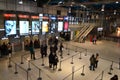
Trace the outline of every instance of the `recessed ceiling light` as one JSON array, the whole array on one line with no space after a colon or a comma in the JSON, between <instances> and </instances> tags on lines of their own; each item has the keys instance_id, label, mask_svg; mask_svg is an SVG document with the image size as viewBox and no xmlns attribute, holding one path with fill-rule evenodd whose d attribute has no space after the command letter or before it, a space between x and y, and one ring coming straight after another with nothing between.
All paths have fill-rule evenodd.
<instances>
[{"instance_id":1,"label":"recessed ceiling light","mask_svg":"<svg viewBox=\"0 0 120 80\"><path fill-rule=\"evenodd\" d=\"M116 1L116 5L117 4L120 2Z\"/></svg>"},{"instance_id":2,"label":"recessed ceiling light","mask_svg":"<svg viewBox=\"0 0 120 80\"><path fill-rule=\"evenodd\" d=\"M19 2L19 4L23 4L23 1L21 0L19 0L18 4Z\"/></svg>"}]
</instances>

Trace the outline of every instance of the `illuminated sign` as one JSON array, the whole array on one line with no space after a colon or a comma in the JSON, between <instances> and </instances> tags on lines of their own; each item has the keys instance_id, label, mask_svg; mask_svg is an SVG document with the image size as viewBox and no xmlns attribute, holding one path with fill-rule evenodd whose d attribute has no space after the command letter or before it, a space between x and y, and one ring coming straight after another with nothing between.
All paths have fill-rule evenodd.
<instances>
[{"instance_id":1,"label":"illuminated sign","mask_svg":"<svg viewBox=\"0 0 120 80\"><path fill-rule=\"evenodd\" d=\"M3 14L5 18L6 17L16 17L16 14Z\"/></svg>"},{"instance_id":2,"label":"illuminated sign","mask_svg":"<svg viewBox=\"0 0 120 80\"><path fill-rule=\"evenodd\" d=\"M31 16L32 19L39 19L39 16Z\"/></svg>"},{"instance_id":3,"label":"illuminated sign","mask_svg":"<svg viewBox=\"0 0 120 80\"><path fill-rule=\"evenodd\" d=\"M27 15L23 15L21 14L17 16L20 18L29 18L29 16Z\"/></svg>"}]
</instances>

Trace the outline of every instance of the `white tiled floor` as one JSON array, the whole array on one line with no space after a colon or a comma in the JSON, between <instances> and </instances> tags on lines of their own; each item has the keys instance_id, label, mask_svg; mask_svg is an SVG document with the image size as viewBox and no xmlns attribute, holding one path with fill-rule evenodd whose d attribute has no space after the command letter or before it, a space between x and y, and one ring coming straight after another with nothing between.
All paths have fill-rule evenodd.
<instances>
[{"instance_id":1,"label":"white tiled floor","mask_svg":"<svg viewBox=\"0 0 120 80\"><path fill-rule=\"evenodd\" d=\"M120 72L118 63L115 62L119 62L120 54L119 48L120 50L120 48L117 43L109 41L98 41L96 45L93 45L91 42L87 41L84 43L78 43L74 42L70 41L72 42L67 42L64 44L65 49L63 54L64 58L59 60L58 66L56 70L50 69L48 66L48 57L45 57L44 60L44 66L42 66L43 62L43 61L40 57L40 53L38 48L36 51L36 56L37 60L34 60L30 61L30 65L28 64L28 60L30 60L30 57L29 52L21 52L23 51L13 54L15 55L12 59L11 65L13 66L10 68L8 68L8 58L0 60L0 80L37 80L39 76L39 69L41 69L40 72L40 77L42 77L42 80L100 80L102 77L102 80L109 80L114 74L118 74L120 80ZM93 54L97 54L95 53L99 53L101 58L100 57L98 68L94 71L90 71L89 68L89 59L92 53ZM14 74L15 70L15 64L13 63L14 61L20 67L17 67L17 70L18 74ZM23 54L27 54L28 55L24 55L23 59L24 64L21 64L21 55L23 55ZM113 70L110 71L110 66L112 63L113 60ZM71 73L72 73L72 68L75 71L73 76ZM29 68L31 68L30 72L26 70ZM84 72L82 72L83 70L83 65L85 65L84 68ZM112 75L107 74L111 71ZM104 71L103 78L102 75L102 71ZM86 74L83 76L80 74L82 73ZM66 49L66 46L71 49ZM70 55L66 55L68 54L68 51ZM83 59L78 59L81 57ZM61 71L57 71L60 69L61 69ZM60 60L61 62L61 67L60 64ZM79 47L83 47L81 48L77 48ZM87 52L86 54L86 50L87 48ZM73 64L70 63L73 62ZM49 49L48 52L49 54ZM59 57L59 52L58 55ZM77 45L78 47L76 47ZM27 74L28 72L28 76ZM67 43L67 46L66 44ZM83 49L84 48L86 49ZM78 52L75 52L76 51Z\"/></svg>"}]
</instances>

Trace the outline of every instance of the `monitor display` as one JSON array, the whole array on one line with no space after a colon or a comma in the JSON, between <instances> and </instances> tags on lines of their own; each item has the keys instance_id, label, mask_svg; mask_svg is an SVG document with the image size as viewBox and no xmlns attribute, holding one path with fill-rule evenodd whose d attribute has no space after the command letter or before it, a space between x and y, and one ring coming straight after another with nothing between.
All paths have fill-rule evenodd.
<instances>
[{"instance_id":1,"label":"monitor display","mask_svg":"<svg viewBox=\"0 0 120 80\"><path fill-rule=\"evenodd\" d=\"M51 22L50 27L50 33L54 33L57 32L57 25L56 27L57 23L55 22Z\"/></svg>"},{"instance_id":2,"label":"monitor display","mask_svg":"<svg viewBox=\"0 0 120 80\"><path fill-rule=\"evenodd\" d=\"M43 32L48 32L48 21L43 21L42 24L42 32L45 33Z\"/></svg>"},{"instance_id":3,"label":"monitor display","mask_svg":"<svg viewBox=\"0 0 120 80\"><path fill-rule=\"evenodd\" d=\"M19 21L19 25L20 35L28 35L29 33L29 21Z\"/></svg>"},{"instance_id":4,"label":"monitor display","mask_svg":"<svg viewBox=\"0 0 120 80\"><path fill-rule=\"evenodd\" d=\"M63 23L64 22L60 21L58 23L58 32L64 31L63 30Z\"/></svg>"},{"instance_id":5,"label":"monitor display","mask_svg":"<svg viewBox=\"0 0 120 80\"><path fill-rule=\"evenodd\" d=\"M16 34L16 21L14 20L5 20L5 25L4 23L5 29L6 36L7 35L12 35Z\"/></svg>"},{"instance_id":6,"label":"monitor display","mask_svg":"<svg viewBox=\"0 0 120 80\"><path fill-rule=\"evenodd\" d=\"M101 27L97 28L97 31L103 31L103 29L104 28Z\"/></svg>"},{"instance_id":7,"label":"monitor display","mask_svg":"<svg viewBox=\"0 0 120 80\"><path fill-rule=\"evenodd\" d=\"M32 21L32 34L39 34L40 25L39 21Z\"/></svg>"},{"instance_id":8,"label":"monitor display","mask_svg":"<svg viewBox=\"0 0 120 80\"><path fill-rule=\"evenodd\" d=\"M67 31L68 29L68 22L64 22L64 31Z\"/></svg>"}]
</instances>

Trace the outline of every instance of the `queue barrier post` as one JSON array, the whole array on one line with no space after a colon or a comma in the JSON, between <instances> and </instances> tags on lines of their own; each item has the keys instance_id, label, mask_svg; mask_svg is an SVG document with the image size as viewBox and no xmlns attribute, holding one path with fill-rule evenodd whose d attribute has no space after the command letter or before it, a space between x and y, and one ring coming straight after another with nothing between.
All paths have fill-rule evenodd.
<instances>
[{"instance_id":1,"label":"queue barrier post","mask_svg":"<svg viewBox=\"0 0 120 80\"><path fill-rule=\"evenodd\" d=\"M67 49L67 42L66 44L66 51Z\"/></svg>"},{"instance_id":2,"label":"queue barrier post","mask_svg":"<svg viewBox=\"0 0 120 80\"><path fill-rule=\"evenodd\" d=\"M74 64L73 59L74 56L72 56L71 64Z\"/></svg>"},{"instance_id":3,"label":"queue barrier post","mask_svg":"<svg viewBox=\"0 0 120 80\"><path fill-rule=\"evenodd\" d=\"M12 67L11 62L11 57L9 56L8 68L11 68Z\"/></svg>"},{"instance_id":4,"label":"queue barrier post","mask_svg":"<svg viewBox=\"0 0 120 80\"><path fill-rule=\"evenodd\" d=\"M14 74L18 74L17 68L17 64L15 62L15 70Z\"/></svg>"},{"instance_id":5,"label":"queue barrier post","mask_svg":"<svg viewBox=\"0 0 120 80\"><path fill-rule=\"evenodd\" d=\"M82 59L81 54L81 53L80 51L79 59Z\"/></svg>"},{"instance_id":6,"label":"queue barrier post","mask_svg":"<svg viewBox=\"0 0 120 80\"><path fill-rule=\"evenodd\" d=\"M103 80L104 71L102 71L101 79L99 80Z\"/></svg>"},{"instance_id":7,"label":"queue barrier post","mask_svg":"<svg viewBox=\"0 0 120 80\"><path fill-rule=\"evenodd\" d=\"M108 74L112 75L112 73L113 67L112 69L113 65L113 60L112 63L110 66L110 68Z\"/></svg>"},{"instance_id":8,"label":"queue barrier post","mask_svg":"<svg viewBox=\"0 0 120 80\"><path fill-rule=\"evenodd\" d=\"M72 80L74 80L74 69L75 67L73 65L72 70Z\"/></svg>"},{"instance_id":9,"label":"queue barrier post","mask_svg":"<svg viewBox=\"0 0 120 80\"><path fill-rule=\"evenodd\" d=\"M42 62L41 66L44 66L44 57L42 58Z\"/></svg>"},{"instance_id":10,"label":"queue barrier post","mask_svg":"<svg viewBox=\"0 0 120 80\"><path fill-rule=\"evenodd\" d=\"M87 48L85 51L85 56L87 56Z\"/></svg>"},{"instance_id":11,"label":"queue barrier post","mask_svg":"<svg viewBox=\"0 0 120 80\"><path fill-rule=\"evenodd\" d=\"M68 54L66 55L70 55L70 52L68 48Z\"/></svg>"},{"instance_id":12,"label":"queue barrier post","mask_svg":"<svg viewBox=\"0 0 120 80\"><path fill-rule=\"evenodd\" d=\"M83 65L83 67L81 75L84 76L85 75L84 70L85 65Z\"/></svg>"},{"instance_id":13,"label":"queue barrier post","mask_svg":"<svg viewBox=\"0 0 120 80\"><path fill-rule=\"evenodd\" d=\"M120 69L120 57L119 59L119 71Z\"/></svg>"},{"instance_id":14,"label":"queue barrier post","mask_svg":"<svg viewBox=\"0 0 120 80\"><path fill-rule=\"evenodd\" d=\"M28 70L27 73L27 80L29 80Z\"/></svg>"},{"instance_id":15,"label":"queue barrier post","mask_svg":"<svg viewBox=\"0 0 120 80\"><path fill-rule=\"evenodd\" d=\"M58 71L62 71L61 66L62 61L59 62L59 67Z\"/></svg>"},{"instance_id":16,"label":"queue barrier post","mask_svg":"<svg viewBox=\"0 0 120 80\"><path fill-rule=\"evenodd\" d=\"M23 62L23 54L21 57L21 64L25 64Z\"/></svg>"},{"instance_id":17,"label":"queue barrier post","mask_svg":"<svg viewBox=\"0 0 120 80\"><path fill-rule=\"evenodd\" d=\"M76 45L75 52L77 52L77 47Z\"/></svg>"},{"instance_id":18,"label":"queue barrier post","mask_svg":"<svg viewBox=\"0 0 120 80\"><path fill-rule=\"evenodd\" d=\"M41 74L41 69L39 69L39 76L37 80L42 80L41 76L40 78Z\"/></svg>"},{"instance_id":19,"label":"queue barrier post","mask_svg":"<svg viewBox=\"0 0 120 80\"><path fill-rule=\"evenodd\" d=\"M30 71L31 70L30 65L30 59L28 62L28 69L26 70Z\"/></svg>"}]
</instances>

